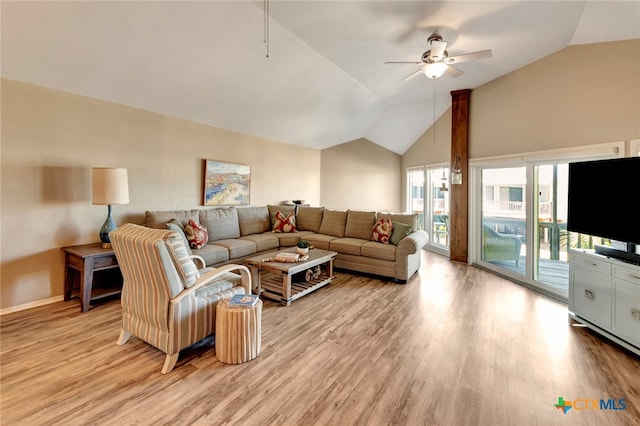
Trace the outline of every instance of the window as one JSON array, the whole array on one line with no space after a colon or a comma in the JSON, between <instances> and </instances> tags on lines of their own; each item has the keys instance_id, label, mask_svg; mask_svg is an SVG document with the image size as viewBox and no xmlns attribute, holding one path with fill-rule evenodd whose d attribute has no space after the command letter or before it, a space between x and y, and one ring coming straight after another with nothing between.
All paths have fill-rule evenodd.
<instances>
[{"instance_id":1,"label":"window","mask_svg":"<svg viewBox=\"0 0 640 426\"><path fill-rule=\"evenodd\" d=\"M408 168L406 172L407 190L407 211L418 214L419 228L425 230L429 236L429 241L426 245L432 250L444 254L448 254L449 240L449 168L441 166L430 166L426 167L416 167Z\"/></svg>"},{"instance_id":2,"label":"window","mask_svg":"<svg viewBox=\"0 0 640 426\"><path fill-rule=\"evenodd\" d=\"M424 181L425 179L423 167L413 168L407 169L406 176L408 197L407 198L407 211L418 214L418 225L419 229L424 229Z\"/></svg>"},{"instance_id":3,"label":"window","mask_svg":"<svg viewBox=\"0 0 640 426\"><path fill-rule=\"evenodd\" d=\"M427 222L429 225L425 228L430 236L428 245L432 250L443 253L448 253L449 243L449 174L449 167L434 166L427 168L427 184L430 197L427 203L430 207L426 213Z\"/></svg>"}]
</instances>

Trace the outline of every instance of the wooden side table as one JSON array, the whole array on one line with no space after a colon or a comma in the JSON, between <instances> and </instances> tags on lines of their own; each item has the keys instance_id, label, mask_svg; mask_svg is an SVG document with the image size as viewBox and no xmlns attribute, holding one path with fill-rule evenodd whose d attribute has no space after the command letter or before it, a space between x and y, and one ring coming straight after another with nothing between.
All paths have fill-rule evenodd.
<instances>
[{"instance_id":1,"label":"wooden side table","mask_svg":"<svg viewBox=\"0 0 640 426\"><path fill-rule=\"evenodd\" d=\"M92 298L92 289L94 281L94 273L100 271L119 269L116 257L114 251L110 248L106 249L101 247L101 242L92 244L64 247L62 249L65 255L64 301L69 300L77 294L80 298L82 312L87 312L90 308L91 301L121 293L122 285L122 278L119 283L102 291L97 295ZM75 288L74 284L77 280L79 276L79 293L74 293Z\"/></svg>"},{"instance_id":2,"label":"wooden side table","mask_svg":"<svg viewBox=\"0 0 640 426\"><path fill-rule=\"evenodd\" d=\"M229 364L238 364L249 361L255 358L259 355L261 348L261 328L262 300L258 300L255 306L251 307L237 306L229 306L227 298L217 303L216 312L216 320L215 347L216 357L222 362Z\"/></svg>"}]
</instances>

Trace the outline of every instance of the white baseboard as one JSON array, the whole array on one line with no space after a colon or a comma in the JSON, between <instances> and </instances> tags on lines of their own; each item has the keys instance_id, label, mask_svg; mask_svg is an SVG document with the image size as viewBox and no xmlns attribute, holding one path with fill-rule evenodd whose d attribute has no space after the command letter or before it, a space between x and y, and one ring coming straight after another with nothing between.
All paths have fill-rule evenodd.
<instances>
[{"instance_id":1,"label":"white baseboard","mask_svg":"<svg viewBox=\"0 0 640 426\"><path fill-rule=\"evenodd\" d=\"M64 299L62 295L61 296L57 296L37 301L31 302L24 304L10 307L2 309L0 309L0 316L7 314L32 308L49 304L60 301Z\"/></svg>"}]
</instances>

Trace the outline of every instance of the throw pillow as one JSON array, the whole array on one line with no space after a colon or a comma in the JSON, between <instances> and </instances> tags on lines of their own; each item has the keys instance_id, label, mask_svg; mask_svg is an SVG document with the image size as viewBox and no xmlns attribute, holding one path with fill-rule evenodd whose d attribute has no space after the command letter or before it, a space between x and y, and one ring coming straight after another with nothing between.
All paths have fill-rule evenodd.
<instances>
[{"instance_id":1,"label":"throw pillow","mask_svg":"<svg viewBox=\"0 0 640 426\"><path fill-rule=\"evenodd\" d=\"M190 219L188 224L185 227L184 231L190 246L193 249L197 249L201 248L208 243L208 235L207 228L197 223L192 219Z\"/></svg>"},{"instance_id":2,"label":"throw pillow","mask_svg":"<svg viewBox=\"0 0 640 426\"><path fill-rule=\"evenodd\" d=\"M275 233L292 233L297 232L296 225L295 216L294 212L291 212L285 217L282 212L278 211L275 216L275 220L272 232Z\"/></svg>"},{"instance_id":3,"label":"throw pillow","mask_svg":"<svg viewBox=\"0 0 640 426\"><path fill-rule=\"evenodd\" d=\"M170 255L179 274L182 279L184 287L188 288L195 284L200 275L200 274L193 261L190 257L187 251L187 248L184 244L182 237L176 234L171 234L166 240L167 247L169 250Z\"/></svg>"},{"instance_id":4,"label":"throw pillow","mask_svg":"<svg viewBox=\"0 0 640 426\"><path fill-rule=\"evenodd\" d=\"M382 218L372 227L372 240L380 243L389 244L393 229L393 222L389 219Z\"/></svg>"},{"instance_id":5,"label":"throw pillow","mask_svg":"<svg viewBox=\"0 0 640 426\"><path fill-rule=\"evenodd\" d=\"M269 212L270 222L270 224L272 228L275 223L275 216L277 212L281 212L286 215L292 212L294 212L294 216L295 214L295 206L293 205L268 205L267 207Z\"/></svg>"},{"instance_id":6,"label":"throw pillow","mask_svg":"<svg viewBox=\"0 0 640 426\"><path fill-rule=\"evenodd\" d=\"M392 222L395 221L403 223L412 226L412 230L418 230L418 214L414 213L398 213L382 212L377 213L377 218L389 218Z\"/></svg>"},{"instance_id":7,"label":"throw pillow","mask_svg":"<svg viewBox=\"0 0 640 426\"><path fill-rule=\"evenodd\" d=\"M393 228L392 233L390 240L391 244L397 245L403 238L410 234L412 230L412 226L407 224L395 221L392 221Z\"/></svg>"},{"instance_id":8,"label":"throw pillow","mask_svg":"<svg viewBox=\"0 0 640 426\"><path fill-rule=\"evenodd\" d=\"M189 254L192 254L189 241L188 240L185 234L184 226L175 218L166 223L166 228L173 231L177 232L181 236Z\"/></svg>"},{"instance_id":9,"label":"throw pillow","mask_svg":"<svg viewBox=\"0 0 640 426\"><path fill-rule=\"evenodd\" d=\"M177 218L173 218L166 223L167 227L169 227L169 225L173 225L178 228L182 231L184 232L184 226Z\"/></svg>"}]
</instances>

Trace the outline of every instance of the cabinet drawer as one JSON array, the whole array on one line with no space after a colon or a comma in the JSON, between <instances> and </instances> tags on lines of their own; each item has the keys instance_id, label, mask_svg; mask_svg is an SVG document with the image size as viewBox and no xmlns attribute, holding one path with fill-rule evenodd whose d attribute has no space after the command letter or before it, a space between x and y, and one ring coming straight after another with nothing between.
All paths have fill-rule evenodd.
<instances>
[{"instance_id":1,"label":"cabinet drawer","mask_svg":"<svg viewBox=\"0 0 640 426\"><path fill-rule=\"evenodd\" d=\"M111 267L117 267L118 263L115 255L111 255L109 256L98 257L93 260L94 271L95 270L102 269L107 269Z\"/></svg>"},{"instance_id":2,"label":"cabinet drawer","mask_svg":"<svg viewBox=\"0 0 640 426\"><path fill-rule=\"evenodd\" d=\"M622 337L640 347L640 286L636 286L619 280L614 280L614 308L613 329Z\"/></svg>"},{"instance_id":3,"label":"cabinet drawer","mask_svg":"<svg viewBox=\"0 0 640 426\"><path fill-rule=\"evenodd\" d=\"M572 282L570 300L570 307L574 313L578 314L598 325L607 329L611 328L612 296L611 280L609 276L598 274L582 268L575 268L571 267L571 278Z\"/></svg>"},{"instance_id":4,"label":"cabinet drawer","mask_svg":"<svg viewBox=\"0 0 640 426\"><path fill-rule=\"evenodd\" d=\"M634 267L629 267L614 265L613 266L612 276L617 279L623 280L636 285L640 287L640 267L632 268Z\"/></svg>"},{"instance_id":5,"label":"cabinet drawer","mask_svg":"<svg viewBox=\"0 0 640 426\"><path fill-rule=\"evenodd\" d=\"M609 261L605 258L601 258L596 255L591 255L578 252L571 252L570 257L570 262L572 266L584 268L610 276L611 274L611 265Z\"/></svg>"}]
</instances>

